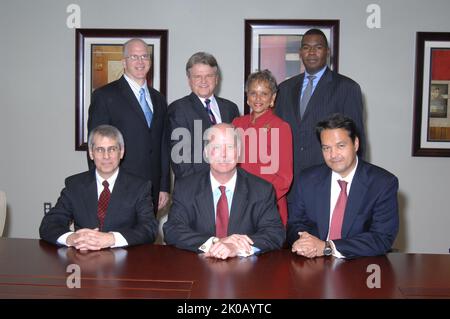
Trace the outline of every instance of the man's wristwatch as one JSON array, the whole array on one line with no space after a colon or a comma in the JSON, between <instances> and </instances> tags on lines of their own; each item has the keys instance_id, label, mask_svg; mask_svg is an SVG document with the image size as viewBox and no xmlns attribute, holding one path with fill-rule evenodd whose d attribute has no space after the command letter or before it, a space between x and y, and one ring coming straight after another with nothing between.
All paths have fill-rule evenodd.
<instances>
[{"instance_id":1,"label":"man's wristwatch","mask_svg":"<svg viewBox=\"0 0 450 319\"><path fill-rule=\"evenodd\" d=\"M323 252L324 255L327 256L333 255L332 254L333 250L332 249L330 242L331 241L325 241L325 246Z\"/></svg>"}]
</instances>

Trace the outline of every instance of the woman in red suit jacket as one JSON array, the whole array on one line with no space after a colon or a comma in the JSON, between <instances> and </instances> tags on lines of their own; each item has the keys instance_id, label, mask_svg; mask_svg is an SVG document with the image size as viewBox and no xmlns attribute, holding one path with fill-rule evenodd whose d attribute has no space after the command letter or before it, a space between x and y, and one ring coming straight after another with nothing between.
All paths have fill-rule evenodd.
<instances>
[{"instance_id":1,"label":"woman in red suit jacket","mask_svg":"<svg viewBox=\"0 0 450 319\"><path fill-rule=\"evenodd\" d=\"M288 213L286 196L291 184L293 176L293 162L292 135L290 125L272 113L277 90L277 84L275 78L268 69L250 74L245 85L245 90L247 94L247 102L252 111L251 113L234 119L233 124L237 128L243 128L241 160L240 166L247 171L264 179L272 184L275 190L277 199L277 205L283 224L286 225Z\"/></svg>"}]
</instances>

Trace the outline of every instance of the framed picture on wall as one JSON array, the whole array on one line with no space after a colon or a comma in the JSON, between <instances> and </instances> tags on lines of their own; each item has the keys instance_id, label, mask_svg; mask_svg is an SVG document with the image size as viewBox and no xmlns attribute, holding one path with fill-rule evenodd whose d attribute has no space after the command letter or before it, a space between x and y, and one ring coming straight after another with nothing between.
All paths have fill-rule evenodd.
<instances>
[{"instance_id":1,"label":"framed picture on wall","mask_svg":"<svg viewBox=\"0 0 450 319\"><path fill-rule=\"evenodd\" d=\"M168 30L113 29L76 29L76 90L75 99L76 117L75 150L87 150L87 122L88 112L92 92L96 89L120 78L123 74L122 56L123 44L130 39L135 38L140 38L148 44L151 57L151 67L147 77L147 82L153 87L166 96L167 74L167 52Z\"/></svg>"},{"instance_id":2,"label":"framed picture on wall","mask_svg":"<svg viewBox=\"0 0 450 319\"><path fill-rule=\"evenodd\" d=\"M450 157L450 119L449 104L450 82L450 33L438 32L417 32L416 39L416 57L415 90L414 115L412 156L425 156Z\"/></svg>"},{"instance_id":3,"label":"framed picture on wall","mask_svg":"<svg viewBox=\"0 0 450 319\"><path fill-rule=\"evenodd\" d=\"M327 38L330 50L330 55L327 62L328 66L333 70L338 71L339 39L339 20L245 20L245 65L244 84L249 74L258 70L269 69L273 74L279 83L297 74L304 72L304 67L299 55L300 43L305 32L312 28L316 28L322 30ZM244 95L244 109L245 113L249 113L249 107L246 103L246 97Z\"/></svg>"}]
</instances>

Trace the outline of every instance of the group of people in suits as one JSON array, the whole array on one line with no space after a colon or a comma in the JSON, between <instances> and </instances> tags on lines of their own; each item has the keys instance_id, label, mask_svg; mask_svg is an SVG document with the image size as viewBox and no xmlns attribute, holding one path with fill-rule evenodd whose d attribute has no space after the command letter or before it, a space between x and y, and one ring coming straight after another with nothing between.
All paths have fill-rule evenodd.
<instances>
[{"instance_id":1,"label":"group of people in suits","mask_svg":"<svg viewBox=\"0 0 450 319\"><path fill-rule=\"evenodd\" d=\"M164 96L147 84L146 76L152 65L146 43L139 39L132 39L125 43L123 53L124 75L119 79L93 92L88 121L89 137L88 142L90 171L69 177L57 203L43 218L40 228L40 237L49 242L85 250L92 250L154 242L158 228L155 213L169 203L170 179L170 164L175 178L171 208L163 228L165 243L220 259L257 254L281 248L286 240L294 253L310 258L332 255L341 259L384 254L391 248L398 231L397 178L385 170L364 161L365 138L361 89L356 82L329 69L326 63L329 52L326 36L319 29L311 29L304 34L299 52L306 72L282 82L279 87L269 70L253 72L245 83L247 102L253 112L240 117L237 105L216 95L221 73L216 59L210 53L198 52L191 56L186 65L187 80L192 92L167 106Z\"/></svg>"}]
</instances>

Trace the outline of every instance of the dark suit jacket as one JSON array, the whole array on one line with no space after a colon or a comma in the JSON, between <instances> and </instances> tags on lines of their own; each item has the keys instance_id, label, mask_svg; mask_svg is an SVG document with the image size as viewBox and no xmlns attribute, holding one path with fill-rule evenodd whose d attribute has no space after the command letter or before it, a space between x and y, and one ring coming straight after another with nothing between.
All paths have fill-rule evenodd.
<instances>
[{"instance_id":1,"label":"dark suit jacket","mask_svg":"<svg viewBox=\"0 0 450 319\"><path fill-rule=\"evenodd\" d=\"M170 104L168 110L169 143L170 143L172 152L178 155L182 154L182 157L187 159L186 162L178 163L172 154L171 158L171 165L176 178L182 177L202 171L209 171L209 164L204 161L203 156L203 134L208 128L212 126L207 112L204 106L196 94L192 93L191 94L175 101ZM228 100L215 96L220 111L222 122L227 123L231 123L233 119L239 116L239 111L236 104ZM191 138L181 137L175 133L172 139L170 135L176 128L184 128L185 132L189 132Z\"/></svg>"},{"instance_id":2,"label":"dark suit jacket","mask_svg":"<svg viewBox=\"0 0 450 319\"><path fill-rule=\"evenodd\" d=\"M317 123L332 114L337 113L341 113L352 118L356 125L360 135L360 149L359 154L364 154L365 142L365 135L363 121L363 108L361 90L359 85L354 81L327 68L318 83L309 102L303 118L301 119L299 113L299 98L304 78L304 73L293 77L281 83L279 89L276 100L275 113L281 118L289 123L291 127L293 136L294 158L294 178L301 170L324 162L319 141L316 136L315 129Z\"/></svg>"},{"instance_id":3,"label":"dark suit jacket","mask_svg":"<svg viewBox=\"0 0 450 319\"><path fill-rule=\"evenodd\" d=\"M154 216L150 191L151 187L151 182L127 173L120 168L110 199L106 214L102 231L107 232L113 231L118 232L126 239L129 245L152 243L156 238L158 224ZM65 186L56 204L44 217L41 223L39 231L42 239L55 244L60 236L70 231L69 225L73 220L75 230L86 228L93 229L99 226L97 215L98 198L95 169L66 178Z\"/></svg>"},{"instance_id":4,"label":"dark suit jacket","mask_svg":"<svg viewBox=\"0 0 450 319\"><path fill-rule=\"evenodd\" d=\"M236 186L231 205L228 229L228 235L235 234L247 234L254 242L254 246L259 248L263 252L281 248L285 238L285 231L278 212L273 188L271 184L238 168ZM176 180L173 196L173 204L168 215L168 220L163 226L166 244L174 245L179 248L199 252L198 247L215 234L215 220L213 196L211 188L210 171L206 171Z\"/></svg>"},{"instance_id":5,"label":"dark suit jacket","mask_svg":"<svg viewBox=\"0 0 450 319\"><path fill-rule=\"evenodd\" d=\"M160 191L170 192L170 177L169 152L166 135L167 111L167 104L165 98L157 91L149 87L149 91L154 109L151 128L148 128L145 116L135 95L123 75L119 80L110 83L105 86L94 91L92 97L89 113L88 126L89 132L97 126L103 124L108 124L117 127L123 135L125 144L125 155L121 163L121 167L131 173L151 181L153 186L152 195L154 208L157 210ZM94 164L89 160L91 170Z\"/></svg>"},{"instance_id":6,"label":"dark suit jacket","mask_svg":"<svg viewBox=\"0 0 450 319\"><path fill-rule=\"evenodd\" d=\"M397 195L398 187L398 179L388 171L359 159L359 163L352 181L345 212L342 230L342 239L334 240L337 250L347 258L352 258L360 256L372 256L385 254L391 247L397 235L399 226ZM289 215L287 231L287 238L290 245L299 238L298 231L305 231L325 241L328 234L330 214L331 170L323 164L305 170L298 176L297 181L292 190L293 194L292 198L289 202Z\"/></svg>"}]
</instances>

